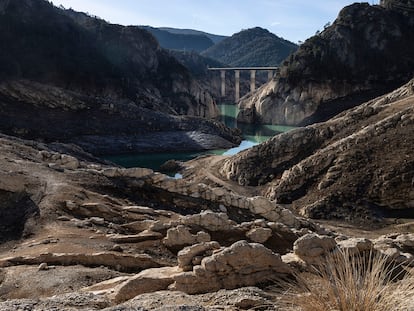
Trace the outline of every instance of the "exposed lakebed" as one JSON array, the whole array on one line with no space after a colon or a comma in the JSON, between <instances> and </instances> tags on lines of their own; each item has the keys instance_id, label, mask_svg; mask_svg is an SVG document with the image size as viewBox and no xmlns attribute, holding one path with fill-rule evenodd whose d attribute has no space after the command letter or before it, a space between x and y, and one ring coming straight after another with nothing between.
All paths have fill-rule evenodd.
<instances>
[{"instance_id":1,"label":"exposed lakebed","mask_svg":"<svg viewBox=\"0 0 414 311\"><path fill-rule=\"evenodd\" d=\"M286 132L295 128L293 127L280 125L270 125L248 124L238 123L236 119L238 109L236 105L230 104L222 104L218 106L221 112L221 121L231 128L239 128L242 132L243 136L243 140L239 146L234 148L228 149L209 150L201 152L197 151L193 152L175 152L153 153L140 153L113 155L104 157L105 159L113 162L125 167L144 167L158 170L162 164L169 160L188 161L198 156L210 154L228 155L232 155L265 141L271 137L280 133Z\"/></svg>"}]
</instances>

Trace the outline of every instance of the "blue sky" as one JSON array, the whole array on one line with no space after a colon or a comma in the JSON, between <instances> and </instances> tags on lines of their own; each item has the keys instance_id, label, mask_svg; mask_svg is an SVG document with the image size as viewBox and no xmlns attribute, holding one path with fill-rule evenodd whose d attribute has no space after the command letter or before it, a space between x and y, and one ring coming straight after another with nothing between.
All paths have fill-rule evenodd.
<instances>
[{"instance_id":1,"label":"blue sky","mask_svg":"<svg viewBox=\"0 0 414 311\"><path fill-rule=\"evenodd\" d=\"M66 8L72 8L78 11L83 11L100 17L110 22L126 25L149 25L157 27L165 26L179 28L189 28L224 35L231 35L241 30L257 26L263 27L284 38L294 42L303 41L314 34L317 30L321 30L327 22L333 22L341 8L354 2L350 0L51 0L57 6L62 5ZM380 0L366 0L371 4L377 4Z\"/></svg>"}]
</instances>

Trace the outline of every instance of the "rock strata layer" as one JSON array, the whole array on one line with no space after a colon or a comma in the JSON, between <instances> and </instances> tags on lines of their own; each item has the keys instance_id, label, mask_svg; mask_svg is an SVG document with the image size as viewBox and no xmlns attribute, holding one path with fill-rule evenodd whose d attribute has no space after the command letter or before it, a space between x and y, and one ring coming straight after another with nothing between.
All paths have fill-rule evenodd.
<instances>
[{"instance_id":1,"label":"rock strata layer","mask_svg":"<svg viewBox=\"0 0 414 311\"><path fill-rule=\"evenodd\" d=\"M413 184L414 176L414 164L412 154L414 123L414 80L393 92L349 110L326 122L298 129L276 136L268 141L223 161L219 164L221 173L226 178L237 181L240 185L251 186L264 185L263 195L279 204L292 204L297 211L307 216L319 218L337 218L351 220L356 216L363 219L372 219L377 217L398 215L392 210L400 210L400 215L413 216L414 198Z\"/></svg>"}]
</instances>

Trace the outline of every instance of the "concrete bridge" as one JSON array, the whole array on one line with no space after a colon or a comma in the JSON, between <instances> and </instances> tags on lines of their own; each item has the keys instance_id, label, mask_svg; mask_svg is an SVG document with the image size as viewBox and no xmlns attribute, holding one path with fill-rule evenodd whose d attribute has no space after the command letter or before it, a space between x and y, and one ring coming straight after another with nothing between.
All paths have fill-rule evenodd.
<instances>
[{"instance_id":1,"label":"concrete bridge","mask_svg":"<svg viewBox=\"0 0 414 311\"><path fill-rule=\"evenodd\" d=\"M261 70L268 71L268 80L271 80L273 77L275 72L279 70L279 67L225 67L221 68L217 67L215 68L208 68L208 70L215 71L220 71L221 75L221 96L225 98L226 90L225 83L226 75L226 71L234 71L235 75L235 102L238 102L240 98L240 71L250 71L250 90L251 92L255 91L256 87L256 72Z\"/></svg>"}]
</instances>

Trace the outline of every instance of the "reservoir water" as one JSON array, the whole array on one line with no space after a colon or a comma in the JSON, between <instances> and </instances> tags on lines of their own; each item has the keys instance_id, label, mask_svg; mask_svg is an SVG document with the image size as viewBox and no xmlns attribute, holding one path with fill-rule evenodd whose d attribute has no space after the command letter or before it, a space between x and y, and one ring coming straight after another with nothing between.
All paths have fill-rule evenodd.
<instances>
[{"instance_id":1,"label":"reservoir water","mask_svg":"<svg viewBox=\"0 0 414 311\"><path fill-rule=\"evenodd\" d=\"M186 161L201 155L211 154L232 155L265 141L274 135L294 129L294 127L275 125L263 125L245 124L237 123L236 118L238 111L237 106L232 104L222 104L218 106L221 113L221 121L229 127L238 128L242 131L243 136L243 140L239 146L228 150L212 150L200 152L185 152L163 153L126 154L122 155L106 156L104 158L125 167L144 167L156 170L165 162L172 159L182 161Z\"/></svg>"}]
</instances>

